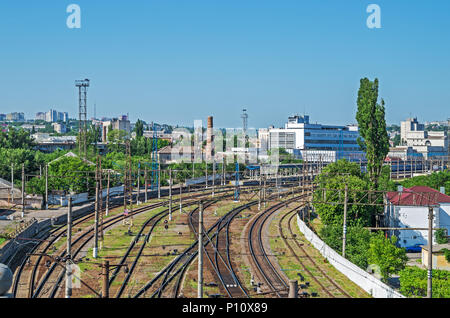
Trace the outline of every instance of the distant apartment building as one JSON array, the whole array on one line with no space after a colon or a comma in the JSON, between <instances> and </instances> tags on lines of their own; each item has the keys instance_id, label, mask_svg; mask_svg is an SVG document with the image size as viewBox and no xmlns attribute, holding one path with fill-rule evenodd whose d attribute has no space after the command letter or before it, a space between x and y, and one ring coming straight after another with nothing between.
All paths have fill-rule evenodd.
<instances>
[{"instance_id":1,"label":"distant apartment building","mask_svg":"<svg viewBox=\"0 0 450 318\"><path fill-rule=\"evenodd\" d=\"M38 112L37 114L36 112L35 120L41 120L45 121L46 117L46 113L44 112Z\"/></svg>"},{"instance_id":2,"label":"distant apartment building","mask_svg":"<svg viewBox=\"0 0 450 318\"><path fill-rule=\"evenodd\" d=\"M55 110L51 109L50 110L50 111L45 113L45 121L48 122L54 123L59 121L66 122L68 121L68 113L66 112L59 112Z\"/></svg>"},{"instance_id":3,"label":"distant apartment building","mask_svg":"<svg viewBox=\"0 0 450 318\"><path fill-rule=\"evenodd\" d=\"M416 118L410 118L401 122L401 145L411 147L423 156L425 159L434 157L447 156L449 149L449 145L447 132L443 131L425 131L425 125L418 122Z\"/></svg>"},{"instance_id":4,"label":"distant apartment building","mask_svg":"<svg viewBox=\"0 0 450 318\"><path fill-rule=\"evenodd\" d=\"M6 115L6 121L17 122L25 122L25 117L23 112L14 112Z\"/></svg>"},{"instance_id":5,"label":"distant apartment building","mask_svg":"<svg viewBox=\"0 0 450 318\"><path fill-rule=\"evenodd\" d=\"M5 121L6 119L6 114L0 114L0 121Z\"/></svg>"},{"instance_id":6,"label":"distant apartment building","mask_svg":"<svg viewBox=\"0 0 450 318\"><path fill-rule=\"evenodd\" d=\"M353 125L343 126L333 125L311 124L308 115L302 116L295 115L288 118L288 122L286 123L284 128L269 128L268 144L270 149L283 148L298 158L310 161L316 161L333 162L344 158L353 161L358 161L364 159L364 154L361 150L357 142L359 135L358 127Z\"/></svg>"},{"instance_id":7,"label":"distant apartment building","mask_svg":"<svg viewBox=\"0 0 450 318\"><path fill-rule=\"evenodd\" d=\"M52 123L52 126L55 132L61 134L63 134L67 132L67 128L65 124L59 123Z\"/></svg>"},{"instance_id":8,"label":"distant apartment building","mask_svg":"<svg viewBox=\"0 0 450 318\"><path fill-rule=\"evenodd\" d=\"M102 122L102 141L105 142L107 141L107 136L110 129L115 130L122 130L126 132L130 135L131 133L131 124L127 116L123 115L122 116L118 118L114 118L111 120Z\"/></svg>"}]
</instances>

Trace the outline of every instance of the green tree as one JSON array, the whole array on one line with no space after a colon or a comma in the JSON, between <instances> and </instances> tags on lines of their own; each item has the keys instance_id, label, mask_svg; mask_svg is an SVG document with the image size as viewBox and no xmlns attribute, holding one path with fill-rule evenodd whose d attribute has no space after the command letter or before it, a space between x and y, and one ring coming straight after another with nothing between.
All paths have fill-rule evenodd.
<instances>
[{"instance_id":1,"label":"green tree","mask_svg":"<svg viewBox=\"0 0 450 318\"><path fill-rule=\"evenodd\" d=\"M407 297L426 297L427 293L427 270L416 267L407 267L399 272L400 292ZM433 280L432 279L433 298L450 298L450 271L438 270L432 270L432 274Z\"/></svg>"},{"instance_id":2,"label":"green tree","mask_svg":"<svg viewBox=\"0 0 450 318\"><path fill-rule=\"evenodd\" d=\"M371 237L368 255L368 261L370 264L374 264L378 266L380 270L380 273L385 281L393 274L396 273L405 268L406 263L408 259L406 255L406 251L404 248L400 248L396 247L397 237L394 236L389 239L385 238L382 231Z\"/></svg>"},{"instance_id":3,"label":"green tree","mask_svg":"<svg viewBox=\"0 0 450 318\"><path fill-rule=\"evenodd\" d=\"M346 183L349 190L347 216L347 226L353 226L359 225L364 226L371 226L372 212L373 210L366 206L353 204L353 202L364 202L367 200L365 194L369 187L367 180L362 176L359 165L355 163L351 163L345 159L341 159L335 163L333 163L324 168L321 174L316 178L320 189L327 189L320 191L314 191L314 202L321 202L329 201L336 202L342 202ZM324 225L333 225L342 226L344 210L343 204L314 203L314 208L319 215Z\"/></svg>"},{"instance_id":4,"label":"green tree","mask_svg":"<svg viewBox=\"0 0 450 318\"><path fill-rule=\"evenodd\" d=\"M368 266L368 253L371 235L371 233L366 229L360 226L347 227L346 244L346 258L353 263L365 270ZM342 242L343 230L342 225L326 225L320 231L320 235L324 242L340 254L342 251Z\"/></svg>"},{"instance_id":5,"label":"green tree","mask_svg":"<svg viewBox=\"0 0 450 318\"><path fill-rule=\"evenodd\" d=\"M8 132L0 131L0 148L17 149L32 149L35 145L31 136L29 132L21 128L20 129L16 129L10 126Z\"/></svg>"},{"instance_id":6,"label":"green tree","mask_svg":"<svg viewBox=\"0 0 450 318\"><path fill-rule=\"evenodd\" d=\"M446 236L445 235L445 230L443 229L439 229L435 231L435 235L436 241L438 244L444 244L448 243L448 240Z\"/></svg>"},{"instance_id":7,"label":"green tree","mask_svg":"<svg viewBox=\"0 0 450 318\"><path fill-rule=\"evenodd\" d=\"M108 145L108 149L113 152L122 152L126 151L124 146L127 135L128 135L126 131L122 130L110 130L107 135Z\"/></svg>"},{"instance_id":8,"label":"green tree","mask_svg":"<svg viewBox=\"0 0 450 318\"><path fill-rule=\"evenodd\" d=\"M144 129L144 122L139 119L138 119L135 125L134 131L136 132L136 138L138 138L143 137Z\"/></svg>"},{"instance_id":9,"label":"green tree","mask_svg":"<svg viewBox=\"0 0 450 318\"><path fill-rule=\"evenodd\" d=\"M368 174L374 189L378 189L378 181L382 168L384 160L389 151L389 141L386 128L385 115L385 104L383 98L378 105L378 89L379 83L377 79L373 82L366 78L360 80L360 88L358 94L357 104L358 108L356 116L359 127L360 138L358 140L359 145L366 153Z\"/></svg>"},{"instance_id":10,"label":"green tree","mask_svg":"<svg viewBox=\"0 0 450 318\"><path fill-rule=\"evenodd\" d=\"M400 145L401 141L401 138L399 134L397 135L393 138L393 143L395 147Z\"/></svg>"}]
</instances>

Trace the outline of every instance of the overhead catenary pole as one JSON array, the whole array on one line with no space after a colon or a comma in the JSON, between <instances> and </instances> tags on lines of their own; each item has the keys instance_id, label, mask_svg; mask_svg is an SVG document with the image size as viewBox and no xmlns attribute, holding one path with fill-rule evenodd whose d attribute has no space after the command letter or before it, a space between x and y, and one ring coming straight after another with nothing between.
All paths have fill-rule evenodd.
<instances>
[{"instance_id":1,"label":"overhead catenary pole","mask_svg":"<svg viewBox=\"0 0 450 318\"><path fill-rule=\"evenodd\" d=\"M137 197L136 202L138 206L140 203L139 198L140 200L140 162L138 163L138 167L137 184Z\"/></svg>"},{"instance_id":2,"label":"overhead catenary pole","mask_svg":"<svg viewBox=\"0 0 450 318\"><path fill-rule=\"evenodd\" d=\"M169 168L169 221L173 220L172 219L172 170L173 169Z\"/></svg>"},{"instance_id":3,"label":"overhead catenary pole","mask_svg":"<svg viewBox=\"0 0 450 318\"><path fill-rule=\"evenodd\" d=\"M148 180L147 167L145 167L144 175L145 189L145 203L149 202L148 201Z\"/></svg>"},{"instance_id":4,"label":"overhead catenary pole","mask_svg":"<svg viewBox=\"0 0 450 318\"><path fill-rule=\"evenodd\" d=\"M158 199L162 198L161 197L161 168L160 159L158 155L158 187L157 185L158 191Z\"/></svg>"},{"instance_id":5,"label":"overhead catenary pole","mask_svg":"<svg viewBox=\"0 0 450 318\"><path fill-rule=\"evenodd\" d=\"M11 166L11 197L12 203L14 206L13 200L14 202L14 163L12 163Z\"/></svg>"},{"instance_id":6,"label":"overhead catenary pole","mask_svg":"<svg viewBox=\"0 0 450 318\"><path fill-rule=\"evenodd\" d=\"M108 169L107 180L107 195L106 202L105 215L108 216L109 212L109 208L110 192L110 172Z\"/></svg>"},{"instance_id":7,"label":"overhead catenary pole","mask_svg":"<svg viewBox=\"0 0 450 318\"><path fill-rule=\"evenodd\" d=\"M95 215L94 234L94 243L93 254L93 258L97 258L98 254L98 238L99 218L99 189L98 180L96 181L95 198Z\"/></svg>"},{"instance_id":8,"label":"overhead catenary pole","mask_svg":"<svg viewBox=\"0 0 450 318\"><path fill-rule=\"evenodd\" d=\"M45 205L45 209L48 210L48 204L49 206L48 197L48 169L49 165L47 164L45 167L45 200L46 204Z\"/></svg>"},{"instance_id":9,"label":"overhead catenary pole","mask_svg":"<svg viewBox=\"0 0 450 318\"><path fill-rule=\"evenodd\" d=\"M201 200L199 206L198 233L198 298L203 298L203 203Z\"/></svg>"},{"instance_id":10,"label":"overhead catenary pole","mask_svg":"<svg viewBox=\"0 0 450 318\"><path fill-rule=\"evenodd\" d=\"M213 168L213 173L212 188L212 197L214 197L215 193L215 182L216 168L216 164L214 160L213 159L213 164L212 162Z\"/></svg>"},{"instance_id":11,"label":"overhead catenary pole","mask_svg":"<svg viewBox=\"0 0 450 318\"><path fill-rule=\"evenodd\" d=\"M208 164L205 160L205 189L209 188L208 187Z\"/></svg>"},{"instance_id":12,"label":"overhead catenary pole","mask_svg":"<svg viewBox=\"0 0 450 318\"><path fill-rule=\"evenodd\" d=\"M65 294L65 298L70 298L72 295L72 284L71 259L72 255L71 254L72 232L72 198L70 194L69 193L68 202L67 225L67 248L66 255L67 253L66 268L66 279Z\"/></svg>"},{"instance_id":13,"label":"overhead catenary pole","mask_svg":"<svg viewBox=\"0 0 450 318\"><path fill-rule=\"evenodd\" d=\"M428 262L427 281L427 298L432 298L432 269L433 237L433 217L434 209L431 205L429 208L428 219L429 219L428 234Z\"/></svg>"},{"instance_id":14,"label":"overhead catenary pole","mask_svg":"<svg viewBox=\"0 0 450 318\"><path fill-rule=\"evenodd\" d=\"M347 225L347 214L348 196L348 185L346 182L345 186L344 203L344 207L343 226L343 234L342 251L342 255L345 259L346 247L346 243Z\"/></svg>"},{"instance_id":15,"label":"overhead catenary pole","mask_svg":"<svg viewBox=\"0 0 450 318\"><path fill-rule=\"evenodd\" d=\"M226 170L225 167L225 157L223 157L222 160L222 186L225 186L225 177L226 179L225 174Z\"/></svg>"},{"instance_id":16,"label":"overhead catenary pole","mask_svg":"<svg viewBox=\"0 0 450 318\"><path fill-rule=\"evenodd\" d=\"M290 280L289 283L289 293L288 298L298 298L298 281L296 280Z\"/></svg>"},{"instance_id":17,"label":"overhead catenary pole","mask_svg":"<svg viewBox=\"0 0 450 318\"><path fill-rule=\"evenodd\" d=\"M179 195L180 193L179 198L179 202L180 216L182 213L182 186L184 185L180 184L179 189L180 192Z\"/></svg>"},{"instance_id":18,"label":"overhead catenary pole","mask_svg":"<svg viewBox=\"0 0 450 318\"><path fill-rule=\"evenodd\" d=\"M102 298L109 298L109 272L110 264L108 260L104 260L102 266L102 274L103 278L102 289Z\"/></svg>"},{"instance_id":19,"label":"overhead catenary pole","mask_svg":"<svg viewBox=\"0 0 450 318\"><path fill-rule=\"evenodd\" d=\"M99 182L99 202L100 232L100 243L101 241L100 249L104 248L103 247L104 239L103 229L104 231L103 224L103 184L102 167L102 163L101 158L102 157L98 156L98 162L99 170L98 174Z\"/></svg>"},{"instance_id":20,"label":"overhead catenary pole","mask_svg":"<svg viewBox=\"0 0 450 318\"><path fill-rule=\"evenodd\" d=\"M24 218L25 212L25 166L26 165L22 164L22 199L21 204L22 202L22 208L21 217Z\"/></svg>"}]
</instances>

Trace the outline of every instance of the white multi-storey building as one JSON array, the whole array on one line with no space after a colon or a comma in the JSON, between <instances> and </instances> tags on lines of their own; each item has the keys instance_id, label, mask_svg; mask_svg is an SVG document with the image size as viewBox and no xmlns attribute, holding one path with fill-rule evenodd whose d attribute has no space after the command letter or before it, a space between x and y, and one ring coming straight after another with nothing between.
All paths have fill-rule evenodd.
<instances>
[{"instance_id":1,"label":"white multi-storey building","mask_svg":"<svg viewBox=\"0 0 450 318\"><path fill-rule=\"evenodd\" d=\"M425 159L433 157L447 156L449 147L448 136L446 132L442 131L425 131L425 126L417 121L417 118L411 118L401 122L401 145L411 147L424 157Z\"/></svg>"},{"instance_id":2,"label":"white multi-storey building","mask_svg":"<svg viewBox=\"0 0 450 318\"><path fill-rule=\"evenodd\" d=\"M361 150L357 142L359 135L358 127L353 125L343 126L332 125L312 124L309 121L309 116L300 116L296 115L288 118L288 122L286 123L284 128L275 128L269 129L269 149L283 148L297 157L312 161L322 161L331 162L345 158L352 161L358 161L364 158L364 154Z\"/></svg>"}]
</instances>

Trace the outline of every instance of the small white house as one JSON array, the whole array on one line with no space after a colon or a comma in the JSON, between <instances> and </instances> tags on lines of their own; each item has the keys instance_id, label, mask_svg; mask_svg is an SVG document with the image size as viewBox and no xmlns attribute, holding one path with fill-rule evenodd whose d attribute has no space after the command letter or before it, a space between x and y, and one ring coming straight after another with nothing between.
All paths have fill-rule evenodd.
<instances>
[{"instance_id":1,"label":"small white house","mask_svg":"<svg viewBox=\"0 0 450 318\"><path fill-rule=\"evenodd\" d=\"M392 192L387 194L387 202L385 212L385 226L392 228L428 228L428 219L429 207L432 206L434 211L433 216L433 228L442 228L450 232L450 196L428 187L422 186L415 186L400 192ZM394 235L398 237L398 244L402 247L410 247L418 244L423 245L428 244L428 230L389 230L389 236ZM433 244L436 244L434 234L433 236Z\"/></svg>"}]
</instances>

